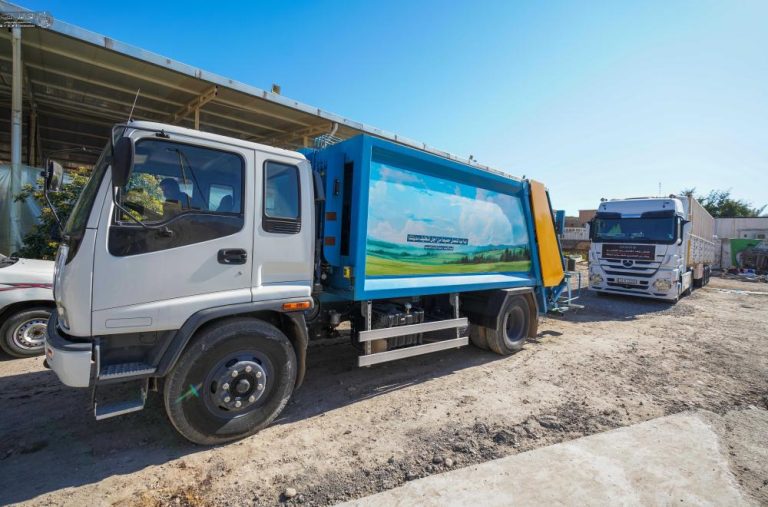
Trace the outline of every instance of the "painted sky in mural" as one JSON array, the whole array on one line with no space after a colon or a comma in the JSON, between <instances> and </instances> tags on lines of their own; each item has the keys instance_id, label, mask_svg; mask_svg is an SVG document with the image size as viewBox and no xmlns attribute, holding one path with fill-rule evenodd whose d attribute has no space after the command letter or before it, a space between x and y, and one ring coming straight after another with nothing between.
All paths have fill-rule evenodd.
<instances>
[{"instance_id":1,"label":"painted sky in mural","mask_svg":"<svg viewBox=\"0 0 768 507\"><path fill-rule=\"evenodd\" d=\"M476 272L526 271L530 268L529 240L520 200L516 197L402 169L372 161L369 203L367 261L367 275L436 274Z\"/></svg>"}]
</instances>

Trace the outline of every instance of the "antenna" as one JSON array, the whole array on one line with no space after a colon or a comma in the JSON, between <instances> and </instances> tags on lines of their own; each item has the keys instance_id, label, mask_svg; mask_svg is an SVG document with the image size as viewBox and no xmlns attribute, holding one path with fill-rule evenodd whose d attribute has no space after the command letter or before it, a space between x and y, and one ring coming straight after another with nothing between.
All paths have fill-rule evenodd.
<instances>
[{"instance_id":1,"label":"antenna","mask_svg":"<svg viewBox=\"0 0 768 507\"><path fill-rule=\"evenodd\" d=\"M662 184L660 181L658 184L659 191L658 192L658 196L662 196Z\"/></svg>"},{"instance_id":2,"label":"antenna","mask_svg":"<svg viewBox=\"0 0 768 507\"><path fill-rule=\"evenodd\" d=\"M132 121L132 117L134 109L138 99L140 92L140 88L138 88L130 111L128 120L129 122Z\"/></svg>"}]
</instances>

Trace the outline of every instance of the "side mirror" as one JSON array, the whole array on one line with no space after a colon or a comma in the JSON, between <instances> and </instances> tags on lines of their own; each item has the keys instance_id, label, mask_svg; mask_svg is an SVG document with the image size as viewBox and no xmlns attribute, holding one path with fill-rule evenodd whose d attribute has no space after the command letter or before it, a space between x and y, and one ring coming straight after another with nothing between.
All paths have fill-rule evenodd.
<instances>
[{"instance_id":1,"label":"side mirror","mask_svg":"<svg viewBox=\"0 0 768 507\"><path fill-rule=\"evenodd\" d=\"M312 173L313 177L313 181L315 196L315 202L325 202L325 191L323 186L323 182L320 174L313 170Z\"/></svg>"},{"instance_id":2,"label":"side mirror","mask_svg":"<svg viewBox=\"0 0 768 507\"><path fill-rule=\"evenodd\" d=\"M686 224L690 222L691 221L686 220L681 217L678 217L678 231L676 244L680 246L683 242L683 239L685 227Z\"/></svg>"},{"instance_id":3,"label":"side mirror","mask_svg":"<svg viewBox=\"0 0 768 507\"><path fill-rule=\"evenodd\" d=\"M133 163L134 151L133 143L129 137L120 137L113 147L112 154L112 165L111 169L112 179L112 186L120 188L124 187L129 178Z\"/></svg>"},{"instance_id":4,"label":"side mirror","mask_svg":"<svg viewBox=\"0 0 768 507\"><path fill-rule=\"evenodd\" d=\"M45 189L49 192L56 192L60 190L63 179L63 168L60 163L51 160L47 160L46 167L44 174L45 178Z\"/></svg>"}]
</instances>

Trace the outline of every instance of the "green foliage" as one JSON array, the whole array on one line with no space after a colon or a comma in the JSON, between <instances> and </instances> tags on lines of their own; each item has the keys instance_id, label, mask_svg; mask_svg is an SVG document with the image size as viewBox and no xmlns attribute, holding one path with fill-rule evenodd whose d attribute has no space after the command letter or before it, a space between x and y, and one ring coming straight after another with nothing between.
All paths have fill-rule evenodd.
<instances>
[{"instance_id":1,"label":"green foliage","mask_svg":"<svg viewBox=\"0 0 768 507\"><path fill-rule=\"evenodd\" d=\"M766 209L765 205L761 207L752 207L752 203L744 200L735 199L731 197L731 189L727 190L712 190L705 196L697 196L696 198L709 213L714 217L724 218L745 217L757 217ZM693 196L696 188L682 190L681 194L688 196Z\"/></svg>"},{"instance_id":2,"label":"green foliage","mask_svg":"<svg viewBox=\"0 0 768 507\"><path fill-rule=\"evenodd\" d=\"M153 175L145 173L133 173L126 184L123 201L123 205L130 208L133 216L138 219L144 221L153 221L162 218L163 212L164 195L160 187L158 178Z\"/></svg>"},{"instance_id":3,"label":"green foliage","mask_svg":"<svg viewBox=\"0 0 768 507\"><path fill-rule=\"evenodd\" d=\"M49 260L53 260L59 243L52 238L52 233L58 229L54 215L44 196L42 184L38 189L31 185L25 185L21 192L15 196L15 201L24 201L31 198L36 200L41 208L41 214L38 223L32 231L23 238L24 243L19 253L22 257ZM65 223L90 175L91 169L80 168L68 172L71 181L63 185L60 191L48 194L61 220Z\"/></svg>"},{"instance_id":4,"label":"green foliage","mask_svg":"<svg viewBox=\"0 0 768 507\"><path fill-rule=\"evenodd\" d=\"M506 248L501 250L464 255L457 260L445 261L446 265L455 263L466 264L503 263L513 262L525 260L529 260L530 256L528 251L528 247L519 247L515 248Z\"/></svg>"}]
</instances>

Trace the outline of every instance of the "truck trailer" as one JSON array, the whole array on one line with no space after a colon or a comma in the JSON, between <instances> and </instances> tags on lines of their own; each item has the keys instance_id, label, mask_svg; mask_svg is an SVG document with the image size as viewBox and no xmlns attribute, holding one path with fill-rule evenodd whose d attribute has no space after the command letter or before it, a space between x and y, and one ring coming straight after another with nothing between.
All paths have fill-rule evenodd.
<instances>
[{"instance_id":1,"label":"truck trailer","mask_svg":"<svg viewBox=\"0 0 768 507\"><path fill-rule=\"evenodd\" d=\"M706 285L710 278L715 255L714 218L691 196L670 196L665 198L657 197L620 199L601 202L595 217L590 224L589 287L599 293L624 294L676 302L681 296L690 294L693 288Z\"/></svg>"},{"instance_id":2,"label":"truck trailer","mask_svg":"<svg viewBox=\"0 0 768 507\"><path fill-rule=\"evenodd\" d=\"M55 260L54 295L57 308L48 325L46 363L68 387L91 388L95 418L101 419L142 409L149 390L161 391L170 421L185 438L200 444L217 444L250 435L274 421L304 378L308 340L336 336L340 325L347 323L359 366L368 367L388 361L474 344L502 355L512 354L536 333L538 315L556 306L567 284L549 197L544 185L363 134L319 149L296 152L170 125L133 121L116 127L63 230L64 238ZM48 189L56 188L57 164L49 164Z\"/></svg>"}]
</instances>

